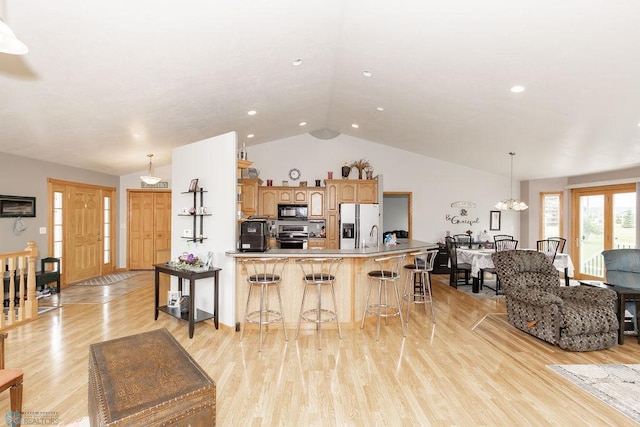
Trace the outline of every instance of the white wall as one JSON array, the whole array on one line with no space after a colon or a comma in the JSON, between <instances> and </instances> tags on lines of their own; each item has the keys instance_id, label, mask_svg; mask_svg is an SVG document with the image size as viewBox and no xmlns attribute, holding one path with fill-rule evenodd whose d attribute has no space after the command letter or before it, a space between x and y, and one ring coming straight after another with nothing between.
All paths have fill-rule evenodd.
<instances>
[{"instance_id":1,"label":"white wall","mask_svg":"<svg viewBox=\"0 0 640 427\"><path fill-rule=\"evenodd\" d=\"M235 326L236 319L235 308L235 263L233 258L225 256L225 252L235 249L236 243L236 231L237 223L235 215L236 185L236 159L237 133L232 132L193 143L174 149L172 156L172 179L174 190L172 194L172 240L171 249L172 259L176 258L183 252L192 253L204 259L210 250L214 255L214 265L222 269L219 278L219 304L220 308L219 319L220 323L230 326ZM192 227L192 217L178 217L179 208L192 204L193 194L181 194L189 188L189 182L195 178L199 179L198 186L207 191L204 195L204 205L208 207L210 216L204 218L204 236L208 238L201 243L194 243L182 238L183 229ZM196 307L213 313L213 279L199 279L196 284ZM172 289L177 289L176 280L172 284Z\"/></svg>"},{"instance_id":2,"label":"white wall","mask_svg":"<svg viewBox=\"0 0 640 427\"><path fill-rule=\"evenodd\" d=\"M335 178L339 178L341 165L364 157L372 164L375 174L384 174L384 191L407 191L413 193L413 214L412 235L414 239L433 242L443 240L447 230L454 234L471 229L475 236L484 230L489 230L489 213L498 201L509 197L510 181L508 176L497 175L419 155L395 148L344 135L330 140L321 140L306 134L248 147L248 158L260 172L260 179L274 179L274 185L279 185L282 180L289 180L290 185L297 185L288 178L288 171L292 168L301 169L301 180L307 180L309 185L314 185L314 179L326 179L328 171L332 171ZM512 234L519 237L520 213L503 211L501 232L493 231L488 234ZM460 209L452 208L451 204L458 201L474 202L478 207L469 209L466 217L460 217ZM445 215L455 216L459 219L479 220L477 224L452 224ZM517 183L514 187L514 197L519 197ZM355 170L349 175L352 179L358 177Z\"/></svg>"}]
</instances>

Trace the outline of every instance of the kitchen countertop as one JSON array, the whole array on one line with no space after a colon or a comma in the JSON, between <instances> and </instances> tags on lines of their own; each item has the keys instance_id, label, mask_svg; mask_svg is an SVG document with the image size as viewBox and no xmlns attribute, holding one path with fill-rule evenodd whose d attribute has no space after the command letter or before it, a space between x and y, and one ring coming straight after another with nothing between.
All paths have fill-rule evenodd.
<instances>
[{"instance_id":1,"label":"kitchen countertop","mask_svg":"<svg viewBox=\"0 0 640 427\"><path fill-rule=\"evenodd\" d=\"M264 252L252 252L230 251L224 253L228 256L239 258L274 257L288 256L303 257L327 257L340 256L346 258L359 258L375 256L383 256L416 251L426 249L438 249L438 244L409 239L398 239L398 243L394 245L381 245L358 249L326 249L322 248L300 249L285 249L271 248Z\"/></svg>"}]
</instances>

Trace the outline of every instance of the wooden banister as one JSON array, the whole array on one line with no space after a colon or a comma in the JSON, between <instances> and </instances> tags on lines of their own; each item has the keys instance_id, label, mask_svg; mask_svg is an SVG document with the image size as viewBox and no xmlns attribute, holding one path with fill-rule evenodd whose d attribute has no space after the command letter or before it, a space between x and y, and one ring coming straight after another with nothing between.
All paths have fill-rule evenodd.
<instances>
[{"instance_id":1,"label":"wooden banister","mask_svg":"<svg viewBox=\"0 0 640 427\"><path fill-rule=\"evenodd\" d=\"M38 248L34 241L29 241L24 251L10 252L0 254L0 267L3 273L3 304L4 302L4 296L8 292L9 301L7 313L0 316L0 330L6 329L7 327L28 322L37 319L38 313L38 302L36 298L36 261L38 254Z\"/></svg>"}]
</instances>

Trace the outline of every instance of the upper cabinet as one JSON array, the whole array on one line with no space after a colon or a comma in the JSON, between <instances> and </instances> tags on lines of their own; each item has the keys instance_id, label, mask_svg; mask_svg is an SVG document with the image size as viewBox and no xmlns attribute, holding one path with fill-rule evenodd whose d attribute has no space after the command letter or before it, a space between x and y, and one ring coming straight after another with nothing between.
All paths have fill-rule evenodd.
<instances>
[{"instance_id":1,"label":"upper cabinet","mask_svg":"<svg viewBox=\"0 0 640 427\"><path fill-rule=\"evenodd\" d=\"M259 186L258 184L259 178L251 178L249 179L242 179L242 214L243 218L258 214L258 190Z\"/></svg>"},{"instance_id":2,"label":"upper cabinet","mask_svg":"<svg viewBox=\"0 0 640 427\"><path fill-rule=\"evenodd\" d=\"M309 189L308 193L309 217L311 219L325 219L325 191L322 189Z\"/></svg>"}]
</instances>

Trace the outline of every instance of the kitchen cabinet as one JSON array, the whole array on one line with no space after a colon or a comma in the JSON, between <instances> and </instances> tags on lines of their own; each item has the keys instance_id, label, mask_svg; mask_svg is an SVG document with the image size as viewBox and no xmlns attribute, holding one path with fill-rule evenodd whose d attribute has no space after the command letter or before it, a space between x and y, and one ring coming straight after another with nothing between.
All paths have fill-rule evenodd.
<instances>
[{"instance_id":1,"label":"kitchen cabinet","mask_svg":"<svg viewBox=\"0 0 640 427\"><path fill-rule=\"evenodd\" d=\"M259 187L258 192L258 214L272 218L277 218L278 191L276 187Z\"/></svg>"},{"instance_id":2,"label":"kitchen cabinet","mask_svg":"<svg viewBox=\"0 0 640 427\"><path fill-rule=\"evenodd\" d=\"M294 189L293 192L293 203L298 204L303 204L308 202L308 192L306 188L300 188L298 189Z\"/></svg>"},{"instance_id":3,"label":"kitchen cabinet","mask_svg":"<svg viewBox=\"0 0 640 427\"><path fill-rule=\"evenodd\" d=\"M242 173L243 169L249 168L253 163L249 161L238 159L237 162L237 170L236 201L236 216L238 220L243 220L243 189L244 185L243 184Z\"/></svg>"},{"instance_id":4,"label":"kitchen cabinet","mask_svg":"<svg viewBox=\"0 0 640 427\"><path fill-rule=\"evenodd\" d=\"M284 187L277 190L277 201L278 203L289 204L293 203L293 190L285 187Z\"/></svg>"},{"instance_id":5,"label":"kitchen cabinet","mask_svg":"<svg viewBox=\"0 0 640 427\"><path fill-rule=\"evenodd\" d=\"M249 179L242 179L242 207L241 209L243 218L246 218L252 215L256 215L258 212L258 198L259 178L251 178Z\"/></svg>"},{"instance_id":6,"label":"kitchen cabinet","mask_svg":"<svg viewBox=\"0 0 640 427\"><path fill-rule=\"evenodd\" d=\"M308 192L308 196L307 198L309 206L309 211L308 211L310 219L325 219L325 193L323 190L315 189L310 189Z\"/></svg>"},{"instance_id":7,"label":"kitchen cabinet","mask_svg":"<svg viewBox=\"0 0 640 427\"><path fill-rule=\"evenodd\" d=\"M328 211L326 223L326 232L325 247L328 249L338 249L339 247L338 221L339 213L338 211Z\"/></svg>"},{"instance_id":8,"label":"kitchen cabinet","mask_svg":"<svg viewBox=\"0 0 640 427\"><path fill-rule=\"evenodd\" d=\"M308 248L310 249L314 248L318 249L322 249L325 248L325 239L319 238L321 239L314 239L312 238L308 240Z\"/></svg>"}]
</instances>

